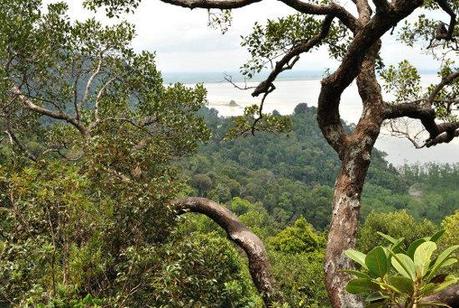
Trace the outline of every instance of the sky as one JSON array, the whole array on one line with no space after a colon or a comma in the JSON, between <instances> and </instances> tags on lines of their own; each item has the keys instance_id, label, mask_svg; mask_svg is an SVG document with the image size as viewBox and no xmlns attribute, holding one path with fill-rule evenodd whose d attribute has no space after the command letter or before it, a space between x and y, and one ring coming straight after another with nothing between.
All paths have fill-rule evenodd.
<instances>
[{"instance_id":1,"label":"sky","mask_svg":"<svg viewBox=\"0 0 459 308\"><path fill-rule=\"evenodd\" d=\"M198 9L192 10L166 4L158 0L144 0L134 14L129 14L122 16L136 26L137 34L134 43L135 50L144 50L155 51L157 55L157 64L162 72L204 72L237 71L242 64L247 60L249 55L244 48L240 46L241 36L249 34L255 22L262 22L296 12L280 1L267 0L233 11L233 22L228 32L223 35L219 30L208 27L208 14L207 10ZM404 59L408 59L421 70L437 69L437 63L430 57L417 48L402 47L389 35L384 38L382 54L388 64L395 64ZM300 62L296 65L296 69L303 70L320 70L336 67L337 63L329 59L327 53L323 49L314 53L302 56ZM81 20L95 15L82 7L83 0L66 0L70 7L69 15L74 19ZM102 8L96 15L98 19L109 23L115 21L106 18ZM342 4L351 10L355 7L351 0L341 0ZM47 0L46 2L56 2L56 0Z\"/></svg>"},{"instance_id":2,"label":"sky","mask_svg":"<svg viewBox=\"0 0 459 308\"><path fill-rule=\"evenodd\" d=\"M186 72L193 73L214 72L221 73L238 71L240 66L248 60L249 56L246 50L240 46L241 36L248 35L255 22L265 22L268 18L272 19L294 13L292 9L278 1L272 0L267 0L233 11L233 22L228 32L223 35L220 31L208 27L208 14L207 10L198 9L192 10L166 4L158 0L143 0L141 4L135 13L121 16L136 26L137 35L133 43L136 51L147 50L156 53L156 65L163 73ZM453 163L458 162L459 152L459 140L427 150L415 150L407 140L401 140L382 136L376 147L389 153L388 160L398 165L408 161L412 163L418 161L422 163L432 161ZM381 53L386 64L396 64L405 59L409 59L418 69L426 71L438 70L439 64L418 48L411 48L400 45L391 35L386 35L383 39L383 47ZM330 60L325 50L320 49L314 53L303 55L295 67L296 70L322 71L327 68L335 68L337 63ZM102 9L95 13L85 10L82 5L83 0L67 0L70 9L69 14L73 20L82 20L94 16L103 22L109 24L118 21L108 19ZM351 0L342 0L341 4L348 8L355 8ZM438 18L446 22L449 18L441 13ZM46 4L58 0L44 0ZM220 95L220 92L212 93L208 94ZM319 81L316 86L320 87Z\"/></svg>"}]
</instances>

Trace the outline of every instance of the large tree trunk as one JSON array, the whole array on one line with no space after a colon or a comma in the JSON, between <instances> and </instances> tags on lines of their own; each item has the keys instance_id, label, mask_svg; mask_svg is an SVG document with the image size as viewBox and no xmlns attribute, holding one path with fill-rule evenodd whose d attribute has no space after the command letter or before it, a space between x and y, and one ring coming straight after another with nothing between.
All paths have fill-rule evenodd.
<instances>
[{"instance_id":1,"label":"large tree trunk","mask_svg":"<svg viewBox=\"0 0 459 308\"><path fill-rule=\"evenodd\" d=\"M360 211L362 191L371 159L371 153L379 135L383 120L383 104L380 87L377 81L375 73L375 60L380 48L380 42L377 42L370 50L367 56L362 63L360 71L357 77L357 85L363 105L362 115L355 129L352 133L341 138L343 143L335 147L342 162L341 169L336 181L333 202L333 211L326 251L325 266L327 290L334 308L352 307L363 307L362 299L345 291L349 276L341 270L353 268L351 262L344 254L346 250L355 247L358 228L358 222Z\"/></svg>"},{"instance_id":2,"label":"large tree trunk","mask_svg":"<svg viewBox=\"0 0 459 308\"><path fill-rule=\"evenodd\" d=\"M356 296L346 292L345 287L350 277L341 270L353 268L351 262L344 254L344 251L355 246L358 227L358 222L360 207L360 200L363 184L364 175L368 167L368 163L365 164L359 163L354 160L343 161L342 167L337 179L335 189L333 201L333 211L326 251L325 265L326 281L327 290L331 300L333 307L363 307L361 300Z\"/></svg>"}]
</instances>

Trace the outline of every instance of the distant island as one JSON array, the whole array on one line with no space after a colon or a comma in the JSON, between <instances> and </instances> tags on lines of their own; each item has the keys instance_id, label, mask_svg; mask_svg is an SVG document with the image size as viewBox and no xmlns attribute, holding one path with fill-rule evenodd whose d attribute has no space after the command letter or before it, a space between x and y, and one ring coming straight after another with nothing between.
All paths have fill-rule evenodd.
<instances>
[{"instance_id":1,"label":"distant island","mask_svg":"<svg viewBox=\"0 0 459 308\"><path fill-rule=\"evenodd\" d=\"M239 106L234 100L230 100L229 104L228 105L232 107L239 107Z\"/></svg>"}]
</instances>

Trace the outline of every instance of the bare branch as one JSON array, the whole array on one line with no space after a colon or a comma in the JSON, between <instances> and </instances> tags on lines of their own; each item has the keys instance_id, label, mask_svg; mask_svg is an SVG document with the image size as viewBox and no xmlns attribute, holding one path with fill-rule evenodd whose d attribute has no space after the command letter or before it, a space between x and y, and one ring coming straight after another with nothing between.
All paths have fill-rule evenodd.
<instances>
[{"instance_id":1,"label":"bare branch","mask_svg":"<svg viewBox=\"0 0 459 308\"><path fill-rule=\"evenodd\" d=\"M96 97L95 104L95 108L94 113L95 121L98 122L100 121L99 112L100 100L102 96L105 92L107 88L111 83L117 79L117 77L114 77L110 79L100 88Z\"/></svg>"},{"instance_id":2,"label":"bare branch","mask_svg":"<svg viewBox=\"0 0 459 308\"><path fill-rule=\"evenodd\" d=\"M239 220L231 211L215 202L204 198L190 197L185 199L177 200L172 203L178 214L182 214L190 212L203 214L210 218L226 231L229 238L245 252L248 258L250 274L255 285L262 296L265 303L268 307L280 295L275 292L274 285L274 281L271 275L271 266L263 243L258 236L251 231L243 224Z\"/></svg>"},{"instance_id":3,"label":"bare branch","mask_svg":"<svg viewBox=\"0 0 459 308\"><path fill-rule=\"evenodd\" d=\"M86 84L84 94L81 100L78 105L78 109L81 109L82 105L86 102L89 95L89 92L91 87L94 80L100 72L101 70L103 58L103 52L101 52L99 56L98 62L96 67L93 73L89 78Z\"/></svg>"},{"instance_id":4,"label":"bare branch","mask_svg":"<svg viewBox=\"0 0 459 308\"><path fill-rule=\"evenodd\" d=\"M394 120L390 120L389 122L390 130L391 135L400 138L406 139L410 141L416 149L420 149L425 147L426 146L425 142L424 144L420 144L417 139L420 134L424 132L423 130L420 131L413 136L412 135L409 130L408 127L404 130L399 128L395 126Z\"/></svg>"}]
</instances>

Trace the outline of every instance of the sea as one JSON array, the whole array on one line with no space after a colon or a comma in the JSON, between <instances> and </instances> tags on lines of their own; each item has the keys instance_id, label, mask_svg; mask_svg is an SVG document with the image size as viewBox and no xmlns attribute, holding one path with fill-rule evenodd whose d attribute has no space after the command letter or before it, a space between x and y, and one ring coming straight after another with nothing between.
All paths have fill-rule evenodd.
<instances>
[{"instance_id":1,"label":"sea","mask_svg":"<svg viewBox=\"0 0 459 308\"><path fill-rule=\"evenodd\" d=\"M253 98L250 90L266 77L266 72L260 74L250 81L245 81L242 75L237 72L202 72L198 73L180 72L164 73L164 82L168 84L179 82L189 85L203 83L208 92L208 107L218 110L219 114L225 117L241 115L246 106L260 103L260 98ZM291 114L296 106L300 103L305 103L309 106L317 106L318 97L320 92L320 82L326 72L319 71L290 71L282 74L274 84L276 88L266 99L264 107L264 112L271 112L275 110L284 115ZM424 164L429 162L454 164L459 163L459 140L455 140L448 144L443 144L430 148L416 149L408 139L401 137L393 136L388 129L383 129L381 134L376 144L376 148L386 153L386 159L396 167L406 164ZM358 122L363 107L354 82L342 95L340 107L340 114L344 121L350 124ZM439 78L434 72L424 71L421 75L421 85L425 88L434 83L439 82ZM412 134L416 133L420 127L416 121L407 121L402 124L402 128L410 130ZM388 102L392 99L391 95L386 93L384 97ZM236 103L230 105L230 101ZM241 88L248 88L242 91Z\"/></svg>"}]
</instances>

